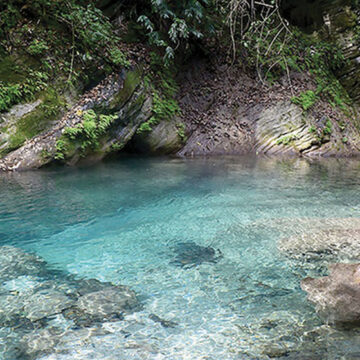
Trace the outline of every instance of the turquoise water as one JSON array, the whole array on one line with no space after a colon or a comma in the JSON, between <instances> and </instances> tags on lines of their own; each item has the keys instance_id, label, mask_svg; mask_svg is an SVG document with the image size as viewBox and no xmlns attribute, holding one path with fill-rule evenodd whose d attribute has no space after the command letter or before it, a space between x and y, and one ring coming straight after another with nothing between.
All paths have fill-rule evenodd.
<instances>
[{"instance_id":1,"label":"turquoise water","mask_svg":"<svg viewBox=\"0 0 360 360\"><path fill-rule=\"evenodd\" d=\"M84 342L70 334L59 348L57 344L50 353L38 353L32 358L47 359L192 359L356 359L360 358L360 333L333 329L318 318L312 305L307 302L305 293L300 290L300 280L307 276L325 275L327 259L313 262L291 259L277 249L277 240L293 234L298 222L310 219L350 219L360 217L360 160L333 160L309 161L300 159L237 158L205 159L123 159L81 169L49 169L41 171L0 175L0 245L13 245L44 258L51 269L75 275L79 278L91 278L128 286L135 291L142 306L139 310L126 315L123 320L101 324L107 334L93 335ZM183 267L176 265L177 248L182 242L214 249L216 256L209 261L202 259ZM13 341L11 337L12 329L0 327L0 348ZM151 314L178 324L174 327L165 327L151 319ZM9 353L3 352L3 360L14 360ZM58 327L65 326L58 318ZM277 225L280 218L283 225Z\"/></svg>"}]
</instances>

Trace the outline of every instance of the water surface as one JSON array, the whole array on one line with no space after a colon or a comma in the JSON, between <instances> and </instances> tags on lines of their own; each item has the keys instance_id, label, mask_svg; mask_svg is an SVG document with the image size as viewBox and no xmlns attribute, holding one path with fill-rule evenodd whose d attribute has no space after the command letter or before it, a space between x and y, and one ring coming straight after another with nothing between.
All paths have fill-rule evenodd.
<instances>
[{"instance_id":1,"label":"water surface","mask_svg":"<svg viewBox=\"0 0 360 360\"><path fill-rule=\"evenodd\" d=\"M143 308L118 321L98 325L108 330L106 334L92 336L86 342L68 337L68 348L63 344L61 349L55 346L52 353L39 353L32 356L41 359L170 359L283 359L358 359L360 352L360 334L356 331L333 330L319 319L300 288L300 280L307 276L320 276L326 273L327 259L313 263L291 260L277 249L277 240L293 233L297 219L350 219L360 217L360 160L321 160L252 158L248 157L205 159L124 159L87 168L48 169L40 171L0 175L0 245L11 245L42 256L50 268L82 278L91 278L128 286L136 292ZM181 266L175 262L177 245L186 243L215 250L214 262L204 259ZM14 360L5 349L12 341L15 330L4 327L0 329L0 359ZM178 324L174 327L165 327L152 319L151 314ZM279 219L286 220L282 226L273 226ZM65 322L59 320L57 326L67 329ZM25 328L19 336L27 333Z\"/></svg>"}]
</instances>

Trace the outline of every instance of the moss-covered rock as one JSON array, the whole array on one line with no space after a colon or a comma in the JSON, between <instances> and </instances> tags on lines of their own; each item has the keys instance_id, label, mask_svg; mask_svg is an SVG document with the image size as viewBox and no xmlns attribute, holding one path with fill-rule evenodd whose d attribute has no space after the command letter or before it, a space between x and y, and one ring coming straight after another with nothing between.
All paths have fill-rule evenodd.
<instances>
[{"instance_id":1,"label":"moss-covered rock","mask_svg":"<svg viewBox=\"0 0 360 360\"><path fill-rule=\"evenodd\" d=\"M324 26L324 33L326 39L335 43L341 48L345 58L347 60L345 65L338 72L339 79L349 94L356 102L360 103L360 23L360 11L356 1L337 0L330 2L326 2L323 7L324 18L326 19Z\"/></svg>"},{"instance_id":2,"label":"moss-covered rock","mask_svg":"<svg viewBox=\"0 0 360 360\"><path fill-rule=\"evenodd\" d=\"M4 155L18 148L28 140L46 130L60 117L64 110L66 104L64 99L54 88L50 88L45 91L34 101L30 103L20 104L15 106L9 112L2 115L1 117L2 121L0 125L0 155Z\"/></svg>"},{"instance_id":3,"label":"moss-covered rock","mask_svg":"<svg viewBox=\"0 0 360 360\"><path fill-rule=\"evenodd\" d=\"M139 153L162 155L173 154L179 151L183 147L186 140L186 132L184 124L179 119L175 118L168 121L163 121L147 132L142 132L135 135L132 144L136 151L141 152Z\"/></svg>"},{"instance_id":4,"label":"moss-covered rock","mask_svg":"<svg viewBox=\"0 0 360 360\"><path fill-rule=\"evenodd\" d=\"M34 136L21 147L7 155L0 163L0 167L5 170L37 168L54 161L60 161L65 163L74 164L84 158L93 158L100 159L112 152L116 152L123 148L132 137L141 123L147 121L151 114L151 96L147 94L146 88L142 84L137 68L132 71L123 72L119 75L111 75L101 83L83 96L62 118L55 122L45 131L39 135ZM30 136L32 131L37 132L40 128L34 128L35 124L50 125L46 120L31 122L37 116L44 116L45 106L50 106L45 99L31 111L20 118L16 123L21 125L16 133L22 134L26 131Z\"/></svg>"}]
</instances>

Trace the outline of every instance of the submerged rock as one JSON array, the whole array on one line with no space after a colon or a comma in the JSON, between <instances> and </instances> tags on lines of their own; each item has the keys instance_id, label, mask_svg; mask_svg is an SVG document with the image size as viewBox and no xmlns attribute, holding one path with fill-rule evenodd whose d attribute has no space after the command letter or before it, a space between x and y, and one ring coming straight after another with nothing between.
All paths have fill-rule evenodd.
<instances>
[{"instance_id":1,"label":"submerged rock","mask_svg":"<svg viewBox=\"0 0 360 360\"><path fill-rule=\"evenodd\" d=\"M105 335L107 333L105 330L97 328L86 329L66 330L53 327L48 328L37 331L33 331L23 336L20 342L19 347L21 350L23 358L28 358L35 359L40 355L61 352L68 352L72 345L84 345L90 342L92 337Z\"/></svg>"},{"instance_id":2,"label":"submerged rock","mask_svg":"<svg viewBox=\"0 0 360 360\"><path fill-rule=\"evenodd\" d=\"M49 269L43 259L13 247L5 246L0 248L0 281L0 332L7 329L11 329L11 335L5 335L5 338L0 339L0 359L4 353L7 359L18 358L25 359L35 359L38 355L66 351L70 349L72 343L81 344L85 346L91 337L105 334L100 328L104 322L123 320L123 313L127 311L134 311L139 307L139 303L134 292L126 286L115 286L110 283L104 283L94 279L76 279L71 275L61 272L55 272ZM12 345L8 346L9 341Z\"/></svg>"},{"instance_id":3,"label":"submerged rock","mask_svg":"<svg viewBox=\"0 0 360 360\"><path fill-rule=\"evenodd\" d=\"M330 258L337 257L335 258L360 259L360 229L331 229L301 234L281 239L278 243L279 250L285 253L288 257L295 258L306 258L311 259Z\"/></svg>"},{"instance_id":4,"label":"submerged rock","mask_svg":"<svg viewBox=\"0 0 360 360\"><path fill-rule=\"evenodd\" d=\"M331 323L353 325L360 325L360 264L339 264L329 265L330 275L325 277L315 279L313 278L305 278L301 283L301 288L308 293L308 300L316 305L316 309L320 316Z\"/></svg>"},{"instance_id":5,"label":"submerged rock","mask_svg":"<svg viewBox=\"0 0 360 360\"><path fill-rule=\"evenodd\" d=\"M125 311L134 309L139 305L135 293L126 286L112 286L100 291L89 293L80 297L75 306L78 309L89 315L103 318L107 318L114 314L121 314Z\"/></svg>"},{"instance_id":6,"label":"submerged rock","mask_svg":"<svg viewBox=\"0 0 360 360\"><path fill-rule=\"evenodd\" d=\"M26 299L24 306L24 312L26 317L32 321L36 321L53 315L61 313L63 310L69 308L74 302L70 299L64 294L58 291L52 290L42 291L35 293Z\"/></svg>"},{"instance_id":7,"label":"submerged rock","mask_svg":"<svg viewBox=\"0 0 360 360\"><path fill-rule=\"evenodd\" d=\"M18 277L22 275L31 275L40 276L47 272L46 267L46 262L38 256L24 252L23 250L12 246L0 246L0 278L4 281L10 280Z\"/></svg>"},{"instance_id":8,"label":"submerged rock","mask_svg":"<svg viewBox=\"0 0 360 360\"><path fill-rule=\"evenodd\" d=\"M109 282L102 282L96 279L77 279L75 280L69 281L69 285L73 286L77 293L82 296L91 293L104 290L109 288L110 287L114 287L114 285Z\"/></svg>"},{"instance_id":9,"label":"submerged rock","mask_svg":"<svg viewBox=\"0 0 360 360\"><path fill-rule=\"evenodd\" d=\"M287 311L275 311L271 313L259 313L258 316L254 315L254 318L249 317L242 323L237 324L239 331L239 339L236 343L238 347L252 359L283 359L314 360L327 358L328 353L327 344L327 340L330 331L334 332L326 326L317 326L311 321L306 320L299 314ZM305 354L314 354L308 358Z\"/></svg>"},{"instance_id":10,"label":"submerged rock","mask_svg":"<svg viewBox=\"0 0 360 360\"><path fill-rule=\"evenodd\" d=\"M334 218L322 218L300 217L295 217L293 218L289 217L287 218L278 218L262 219L257 221L252 224L253 227L258 228L271 229L296 235L306 233L310 234L321 230L360 230L360 217Z\"/></svg>"},{"instance_id":11,"label":"submerged rock","mask_svg":"<svg viewBox=\"0 0 360 360\"><path fill-rule=\"evenodd\" d=\"M190 268L199 265L203 263L216 263L222 256L220 250L216 250L211 247L206 247L198 245L193 242L181 242L176 245L174 249L175 255L176 253L175 259L170 263L174 265L185 268Z\"/></svg>"},{"instance_id":12,"label":"submerged rock","mask_svg":"<svg viewBox=\"0 0 360 360\"><path fill-rule=\"evenodd\" d=\"M173 328L177 326L179 324L173 321L167 320L161 318L155 314L150 314L148 318L155 322L160 323L163 327L168 328Z\"/></svg>"}]
</instances>

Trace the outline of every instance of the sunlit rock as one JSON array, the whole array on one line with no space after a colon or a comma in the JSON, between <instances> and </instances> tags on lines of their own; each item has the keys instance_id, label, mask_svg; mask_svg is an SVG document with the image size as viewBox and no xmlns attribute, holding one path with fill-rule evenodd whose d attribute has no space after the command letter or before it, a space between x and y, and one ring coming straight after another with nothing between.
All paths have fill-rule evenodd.
<instances>
[{"instance_id":1,"label":"sunlit rock","mask_svg":"<svg viewBox=\"0 0 360 360\"><path fill-rule=\"evenodd\" d=\"M329 258L352 259L360 259L360 229L333 229L325 230L308 232L280 239L278 242L278 246L279 250L285 253L289 258L303 258L314 259Z\"/></svg>"},{"instance_id":2,"label":"sunlit rock","mask_svg":"<svg viewBox=\"0 0 360 360\"><path fill-rule=\"evenodd\" d=\"M93 316L106 318L113 314L120 314L125 311L133 309L138 306L138 302L135 293L126 286L114 286L103 290L86 294L86 295L80 297L75 306L80 310L88 314Z\"/></svg>"},{"instance_id":3,"label":"sunlit rock","mask_svg":"<svg viewBox=\"0 0 360 360\"><path fill-rule=\"evenodd\" d=\"M330 275L325 277L315 279L313 278L305 278L301 283L302 289L308 293L308 300L315 304L316 310L322 318L331 323L339 323L360 325L360 264L339 264L329 265Z\"/></svg>"},{"instance_id":4,"label":"sunlit rock","mask_svg":"<svg viewBox=\"0 0 360 360\"><path fill-rule=\"evenodd\" d=\"M50 327L39 331L34 331L24 335L20 342L20 346L23 356L29 356L35 359L38 355L46 353L53 353L66 351L67 353L71 349L72 345L84 345L90 341L93 336L100 335L104 335L106 331L99 329L91 328L93 329L88 329L66 330L54 327Z\"/></svg>"},{"instance_id":5,"label":"sunlit rock","mask_svg":"<svg viewBox=\"0 0 360 360\"><path fill-rule=\"evenodd\" d=\"M62 293L58 291L54 290L44 290L39 292L35 293L26 299L24 306L24 310L26 317L32 321L36 321L49 316L57 314L69 307L73 304L73 300L70 299Z\"/></svg>"}]
</instances>

